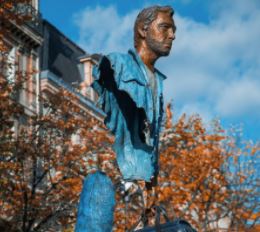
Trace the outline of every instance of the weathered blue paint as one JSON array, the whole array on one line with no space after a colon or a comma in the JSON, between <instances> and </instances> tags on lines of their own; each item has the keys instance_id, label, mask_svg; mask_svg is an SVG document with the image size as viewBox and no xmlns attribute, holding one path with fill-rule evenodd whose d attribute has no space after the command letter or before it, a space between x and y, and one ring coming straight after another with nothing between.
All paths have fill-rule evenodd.
<instances>
[{"instance_id":1,"label":"weathered blue paint","mask_svg":"<svg viewBox=\"0 0 260 232\"><path fill-rule=\"evenodd\" d=\"M155 73L157 84L156 104L153 104L153 98L151 88L149 87L148 74L145 66L138 54L131 49L128 54L112 53L102 58L98 65L93 68L93 76L95 79L92 86L100 96L100 103L102 108L106 114L105 121L106 126L115 136L115 142L113 147L116 153L119 167L124 179L131 180L141 180L150 181L152 177L157 175L158 171L158 153L159 133L163 110L163 97L162 92L163 88L162 83L166 77L155 68ZM149 142L145 141L144 136L144 130L147 129L146 122L147 120L150 130Z\"/></svg>"},{"instance_id":2,"label":"weathered blue paint","mask_svg":"<svg viewBox=\"0 0 260 232\"><path fill-rule=\"evenodd\" d=\"M104 173L100 172L93 173L95 174L90 174L85 178L83 188L81 193L79 206L78 211L77 220L75 232L111 232L113 224L113 215L115 203L115 193L113 185L109 177L107 177Z\"/></svg>"}]
</instances>

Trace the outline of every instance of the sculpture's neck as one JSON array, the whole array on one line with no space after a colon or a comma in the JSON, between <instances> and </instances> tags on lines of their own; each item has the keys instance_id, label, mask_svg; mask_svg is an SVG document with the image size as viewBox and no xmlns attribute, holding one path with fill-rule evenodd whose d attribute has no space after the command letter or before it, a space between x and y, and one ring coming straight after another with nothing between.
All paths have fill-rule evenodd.
<instances>
[{"instance_id":1,"label":"sculpture's neck","mask_svg":"<svg viewBox=\"0 0 260 232\"><path fill-rule=\"evenodd\" d=\"M137 52L144 63L153 73L154 71L154 67L155 63L158 58L158 57L155 53L145 46L141 46L135 50L137 50Z\"/></svg>"}]
</instances>

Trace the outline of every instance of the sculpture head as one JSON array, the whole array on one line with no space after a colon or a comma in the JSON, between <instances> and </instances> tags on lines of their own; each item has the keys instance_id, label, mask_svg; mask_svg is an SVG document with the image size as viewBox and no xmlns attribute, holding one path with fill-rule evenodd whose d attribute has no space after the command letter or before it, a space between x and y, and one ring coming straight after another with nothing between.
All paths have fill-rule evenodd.
<instances>
[{"instance_id":1,"label":"sculpture head","mask_svg":"<svg viewBox=\"0 0 260 232\"><path fill-rule=\"evenodd\" d=\"M136 19L134 29L134 45L137 50L141 48L147 50L150 55L154 55L156 59L160 57L169 55L172 46L172 42L175 38L175 34L176 28L172 17L174 13L172 7L168 6L153 6L144 9L139 13Z\"/></svg>"}]
</instances>

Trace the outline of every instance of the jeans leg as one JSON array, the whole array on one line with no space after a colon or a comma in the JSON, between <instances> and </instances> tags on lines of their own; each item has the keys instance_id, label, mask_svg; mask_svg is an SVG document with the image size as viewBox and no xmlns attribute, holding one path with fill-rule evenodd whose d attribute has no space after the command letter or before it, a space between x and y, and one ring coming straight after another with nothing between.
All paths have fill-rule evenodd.
<instances>
[{"instance_id":1,"label":"jeans leg","mask_svg":"<svg viewBox=\"0 0 260 232\"><path fill-rule=\"evenodd\" d=\"M79 203L77 219L75 232L111 232L113 225L113 216L115 204L115 192L114 187L109 177L108 177L103 173L99 171L93 174L90 174L85 178L83 187L80 198L80 203Z\"/></svg>"}]
</instances>

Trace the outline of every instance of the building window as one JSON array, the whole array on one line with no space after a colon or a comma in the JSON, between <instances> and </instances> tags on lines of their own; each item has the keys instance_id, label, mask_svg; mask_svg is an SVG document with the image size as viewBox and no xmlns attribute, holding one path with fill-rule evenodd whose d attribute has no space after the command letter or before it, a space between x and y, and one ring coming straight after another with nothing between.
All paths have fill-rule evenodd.
<instances>
[{"instance_id":1,"label":"building window","mask_svg":"<svg viewBox=\"0 0 260 232\"><path fill-rule=\"evenodd\" d=\"M29 109L35 111L36 109L36 100L37 98L36 93L37 95L36 86L36 81L37 75L36 75L38 67L37 66L38 62L37 61L37 56L26 52L20 51L17 58L18 60L18 73L20 76L23 82L22 87L23 85L22 91L21 89L20 94L19 101L25 106Z\"/></svg>"},{"instance_id":2,"label":"building window","mask_svg":"<svg viewBox=\"0 0 260 232\"><path fill-rule=\"evenodd\" d=\"M5 55L1 55L1 59L4 59L4 62L1 62L1 70L0 70L2 74L6 77L9 83L13 83L15 79L16 67L15 68L16 56L16 48L14 47L9 50L9 52Z\"/></svg>"},{"instance_id":3,"label":"building window","mask_svg":"<svg viewBox=\"0 0 260 232\"><path fill-rule=\"evenodd\" d=\"M7 77L9 82L14 82L15 78L16 66L15 68L16 53L16 49L14 46L10 51L8 55L7 61L8 63L7 73Z\"/></svg>"}]
</instances>

